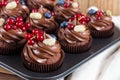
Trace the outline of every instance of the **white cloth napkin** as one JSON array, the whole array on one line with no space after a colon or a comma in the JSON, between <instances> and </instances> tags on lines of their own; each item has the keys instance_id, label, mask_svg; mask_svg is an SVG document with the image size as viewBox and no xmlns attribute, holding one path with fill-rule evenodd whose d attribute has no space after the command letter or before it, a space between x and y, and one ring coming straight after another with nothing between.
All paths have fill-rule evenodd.
<instances>
[{"instance_id":1,"label":"white cloth napkin","mask_svg":"<svg viewBox=\"0 0 120 80\"><path fill-rule=\"evenodd\" d=\"M79 68L74 71L76 72L74 72L66 79L69 80L120 80L120 70L119 72L120 68L120 41L118 42L104 51L100 54L87 62L79 67ZM115 22L116 28L117 26L120 30L120 16L115 17L114 15L113 20L114 24Z\"/></svg>"}]
</instances>

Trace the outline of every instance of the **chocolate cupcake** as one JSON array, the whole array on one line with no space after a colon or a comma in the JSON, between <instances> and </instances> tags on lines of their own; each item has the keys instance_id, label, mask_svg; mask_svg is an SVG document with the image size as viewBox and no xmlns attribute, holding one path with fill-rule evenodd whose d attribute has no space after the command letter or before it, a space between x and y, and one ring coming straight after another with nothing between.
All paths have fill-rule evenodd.
<instances>
[{"instance_id":1,"label":"chocolate cupcake","mask_svg":"<svg viewBox=\"0 0 120 80\"><path fill-rule=\"evenodd\" d=\"M28 6L30 10L35 9L33 8L37 8L37 9L42 5L46 8L52 11L55 3L57 1L55 0L26 0Z\"/></svg>"},{"instance_id":2,"label":"chocolate cupcake","mask_svg":"<svg viewBox=\"0 0 120 80\"><path fill-rule=\"evenodd\" d=\"M74 16L74 14L79 13L80 13L80 7L78 3L74 1L70 0L58 0L57 4L54 6L55 15L55 19L59 24L64 21L68 20L69 18Z\"/></svg>"},{"instance_id":3,"label":"chocolate cupcake","mask_svg":"<svg viewBox=\"0 0 120 80\"><path fill-rule=\"evenodd\" d=\"M29 10L27 6L26 6L24 1L22 0L21 1L17 0L4 0L3 2L7 4L2 5L2 7L0 11L0 16L6 18L10 17L11 16L17 17L15 16L21 16L25 19L29 14Z\"/></svg>"},{"instance_id":4,"label":"chocolate cupcake","mask_svg":"<svg viewBox=\"0 0 120 80\"><path fill-rule=\"evenodd\" d=\"M112 35L114 32L114 23L112 21L111 12L110 11L106 11L106 12L98 10L98 8L94 7L90 7L92 8L89 8L87 15L89 18L90 16L90 22L89 20L88 26L90 30L93 37L102 38L108 37L112 36Z\"/></svg>"},{"instance_id":5,"label":"chocolate cupcake","mask_svg":"<svg viewBox=\"0 0 120 80\"><path fill-rule=\"evenodd\" d=\"M0 23L1 21L0 26L0 55L9 55L18 54L23 48L26 42L26 39L24 38L26 33L25 28L23 26L19 26L14 23L17 23L17 20L16 22L14 17L11 17L7 19L7 20L6 22L4 18L0 18ZM24 23L26 25L29 23ZM26 28L28 27L27 25Z\"/></svg>"},{"instance_id":6,"label":"chocolate cupcake","mask_svg":"<svg viewBox=\"0 0 120 80\"><path fill-rule=\"evenodd\" d=\"M45 31L47 32L45 33L52 33L56 32L57 28L58 30L58 25L55 21L54 18L54 12L50 12L50 11L42 6L37 10L38 9L33 9L28 18L27 17L27 22L31 23L31 27L32 25L30 32L32 29L32 28L36 28L41 29Z\"/></svg>"},{"instance_id":7,"label":"chocolate cupcake","mask_svg":"<svg viewBox=\"0 0 120 80\"><path fill-rule=\"evenodd\" d=\"M56 41L56 39L47 34L42 31L39 31L35 29L36 30L32 31L32 34L28 34L27 34L26 38L28 39L28 43L25 46L22 53L23 62L26 68L27 68L32 71L39 72L48 72L53 71L57 69L61 66L62 63L64 58L64 54L63 50L62 50L60 45L58 41ZM29 36L31 35L31 37Z\"/></svg>"},{"instance_id":8,"label":"chocolate cupcake","mask_svg":"<svg viewBox=\"0 0 120 80\"><path fill-rule=\"evenodd\" d=\"M58 39L61 45L63 50L68 53L78 53L86 51L90 48L92 42L92 38L90 34L90 32L86 26L85 24L87 21L87 17L83 16L84 15L79 15L79 17L75 18L73 18L72 22L70 19L69 22L63 21L65 22L62 22L60 27L58 31Z\"/></svg>"}]
</instances>

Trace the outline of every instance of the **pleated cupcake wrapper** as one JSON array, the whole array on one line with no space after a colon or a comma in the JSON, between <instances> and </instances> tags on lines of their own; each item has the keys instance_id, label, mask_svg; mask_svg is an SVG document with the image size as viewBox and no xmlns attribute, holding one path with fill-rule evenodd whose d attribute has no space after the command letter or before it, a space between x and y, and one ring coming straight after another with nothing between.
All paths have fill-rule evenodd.
<instances>
[{"instance_id":1,"label":"pleated cupcake wrapper","mask_svg":"<svg viewBox=\"0 0 120 80\"><path fill-rule=\"evenodd\" d=\"M101 31L91 30L91 33L93 37L100 38L104 38L112 36L114 32L114 29L113 28L107 31Z\"/></svg>"},{"instance_id":2,"label":"pleated cupcake wrapper","mask_svg":"<svg viewBox=\"0 0 120 80\"><path fill-rule=\"evenodd\" d=\"M62 65L64 57L65 56L63 50L62 52L61 59L57 62L53 64L40 64L32 62L27 60L23 57L23 62L26 68L32 71L39 72L50 72L56 70ZM22 56L23 56L23 55L22 54Z\"/></svg>"},{"instance_id":3,"label":"pleated cupcake wrapper","mask_svg":"<svg viewBox=\"0 0 120 80\"><path fill-rule=\"evenodd\" d=\"M98 38L106 38L112 36L114 33L114 28L115 26L113 22L112 24L112 28L108 30L102 31L101 31L90 29L91 33L92 36Z\"/></svg>"},{"instance_id":4,"label":"pleated cupcake wrapper","mask_svg":"<svg viewBox=\"0 0 120 80\"><path fill-rule=\"evenodd\" d=\"M22 50L24 45L19 45L15 46L11 45L11 47L9 44L5 43L4 42L3 46L0 46L0 55L12 55L19 54ZM8 47L8 45L9 45L9 46ZM13 46L13 47L12 48L12 46Z\"/></svg>"},{"instance_id":5,"label":"pleated cupcake wrapper","mask_svg":"<svg viewBox=\"0 0 120 80\"><path fill-rule=\"evenodd\" d=\"M73 54L79 54L79 53L87 51L91 46L92 42L92 37L90 37L89 41L84 45L79 44L81 45L69 45L69 44L64 42L60 42L61 45L63 50L68 53Z\"/></svg>"}]
</instances>

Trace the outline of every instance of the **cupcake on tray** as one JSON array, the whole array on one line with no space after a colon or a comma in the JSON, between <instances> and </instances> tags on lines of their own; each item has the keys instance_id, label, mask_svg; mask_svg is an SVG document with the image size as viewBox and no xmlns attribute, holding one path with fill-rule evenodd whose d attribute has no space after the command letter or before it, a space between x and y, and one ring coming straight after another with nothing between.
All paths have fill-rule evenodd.
<instances>
[{"instance_id":1,"label":"cupcake on tray","mask_svg":"<svg viewBox=\"0 0 120 80\"><path fill-rule=\"evenodd\" d=\"M92 37L91 37L89 29L87 28L85 24L89 21L89 18L84 16L85 15L80 14L76 14L75 17L69 19L69 21L65 21L61 23L60 27L57 34L58 38L59 41L61 45L63 50L68 53L80 53L86 51L90 48L92 41Z\"/></svg>"},{"instance_id":2,"label":"cupcake on tray","mask_svg":"<svg viewBox=\"0 0 120 80\"><path fill-rule=\"evenodd\" d=\"M4 0L1 2L5 4L3 5L1 5L0 16L6 18L10 17L11 16L15 16L13 17L20 16L21 16L25 19L29 14L29 10L24 1L25 0L19 0L21 1L17 0Z\"/></svg>"},{"instance_id":3,"label":"cupcake on tray","mask_svg":"<svg viewBox=\"0 0 120 80\"><path fill-rule=\"evenodd\" d=\"M57 41L55 36L47 34L41 30L33 29L32 34L28 33L26 36L26 38L28 41L23 50L22 54L23 62L26 68L30 69L31 71L40 72L48 72L53 71L59 68L62 64L64 58L64 54L63 50L62 50L60 45L58 41Z\"/></svg>"},{"instance_id":4,"label":"cupcake on tray","mask_svg":"<svg viewBox=\"0 0 120 80\"><path fill-rule=\"evenodd\" d=\"M16 18L14 17L9 17L6 21L4 18L0 18L0 55L8 55L17 54L23 49L25 42L26 44L26 39L24 38L26 33L26 31L30 26L30 24L28 23L24 23L22 20L22 16L20 19L20 16Z\"/></svg>"},{"instance_id":5,"label":"cupcake on tray","mask_svg":"<svg viewBox=\"0 0 120 80\"><path fill-rule=\"evenodd\" d=\"M33 9L28 18L27 17L27 22L31 23L31 27L32 25L30 32L32 29L32 28L36 28L41 29L47 32L48 33L52 33L56 32L56 31L58 28L58 24L55 22L54 17L54 12L52 12L45 8L41 5L41 7L37 10L38 9Z\"/></svg>"},{"instance_id":6,"label":"cupcake on tray","mask_svg":"<svg viewBox=\"0 0 120 80\"><path fill-rule=\"evenodd\" d=\"M37 9L42 5L46 8L52 11L55 3L57 1L55 0L26 0L28 6L30 10L35 9L33 8L37 8Z\"/></svg>"},{"instance_id":7,"label":"cupcake on tray","mask_svg":"<svg viewBox=\"0 0 120 80\"><path fill-rule=\"evenodd\" d=\"M58 0L58 1L54 7L55 15L55 19L59 24L64 21L68 20L68 19L73 16L75 15L73 14L80 13L80 8L79 3L72 0Z\"/></svg>"},{"instance_id":8,"label":"cupcake on tray","mask_svg":"<svg viewBox=\"0 0 120 80\"><path fill-rule=\"evenodd\" d=\"M88 10L87 16L90 17L90 20L87 26L88 26L90 30L93 37L102 38L108 37L113 35L112 34L114 33L114 23L112 21L111 12L109 11L103 12L105 11L98 10L98 8L96 7L90 7Z\"/></svg>"}]
</instances>

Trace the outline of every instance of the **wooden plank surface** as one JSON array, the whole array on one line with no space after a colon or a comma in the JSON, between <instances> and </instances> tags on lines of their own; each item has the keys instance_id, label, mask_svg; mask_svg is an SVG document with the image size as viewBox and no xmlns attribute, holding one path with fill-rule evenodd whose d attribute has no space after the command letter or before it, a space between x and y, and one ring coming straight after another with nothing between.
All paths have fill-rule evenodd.
<instances>
[{"instance_id":1,"label":"wooden plank surface","mask_svg":"<svg viewBox=\"0 0 120 80\"><path fill-rule=\"evenodd\" d=\"M87 11L88 7L93 6L95 6L101 9L102 10L110 10L113 14L114 15L120 15L120 0L75 0L78 1L80 3L80 7L82 12L85 13Z\"/></svg>"}]
</instances>

